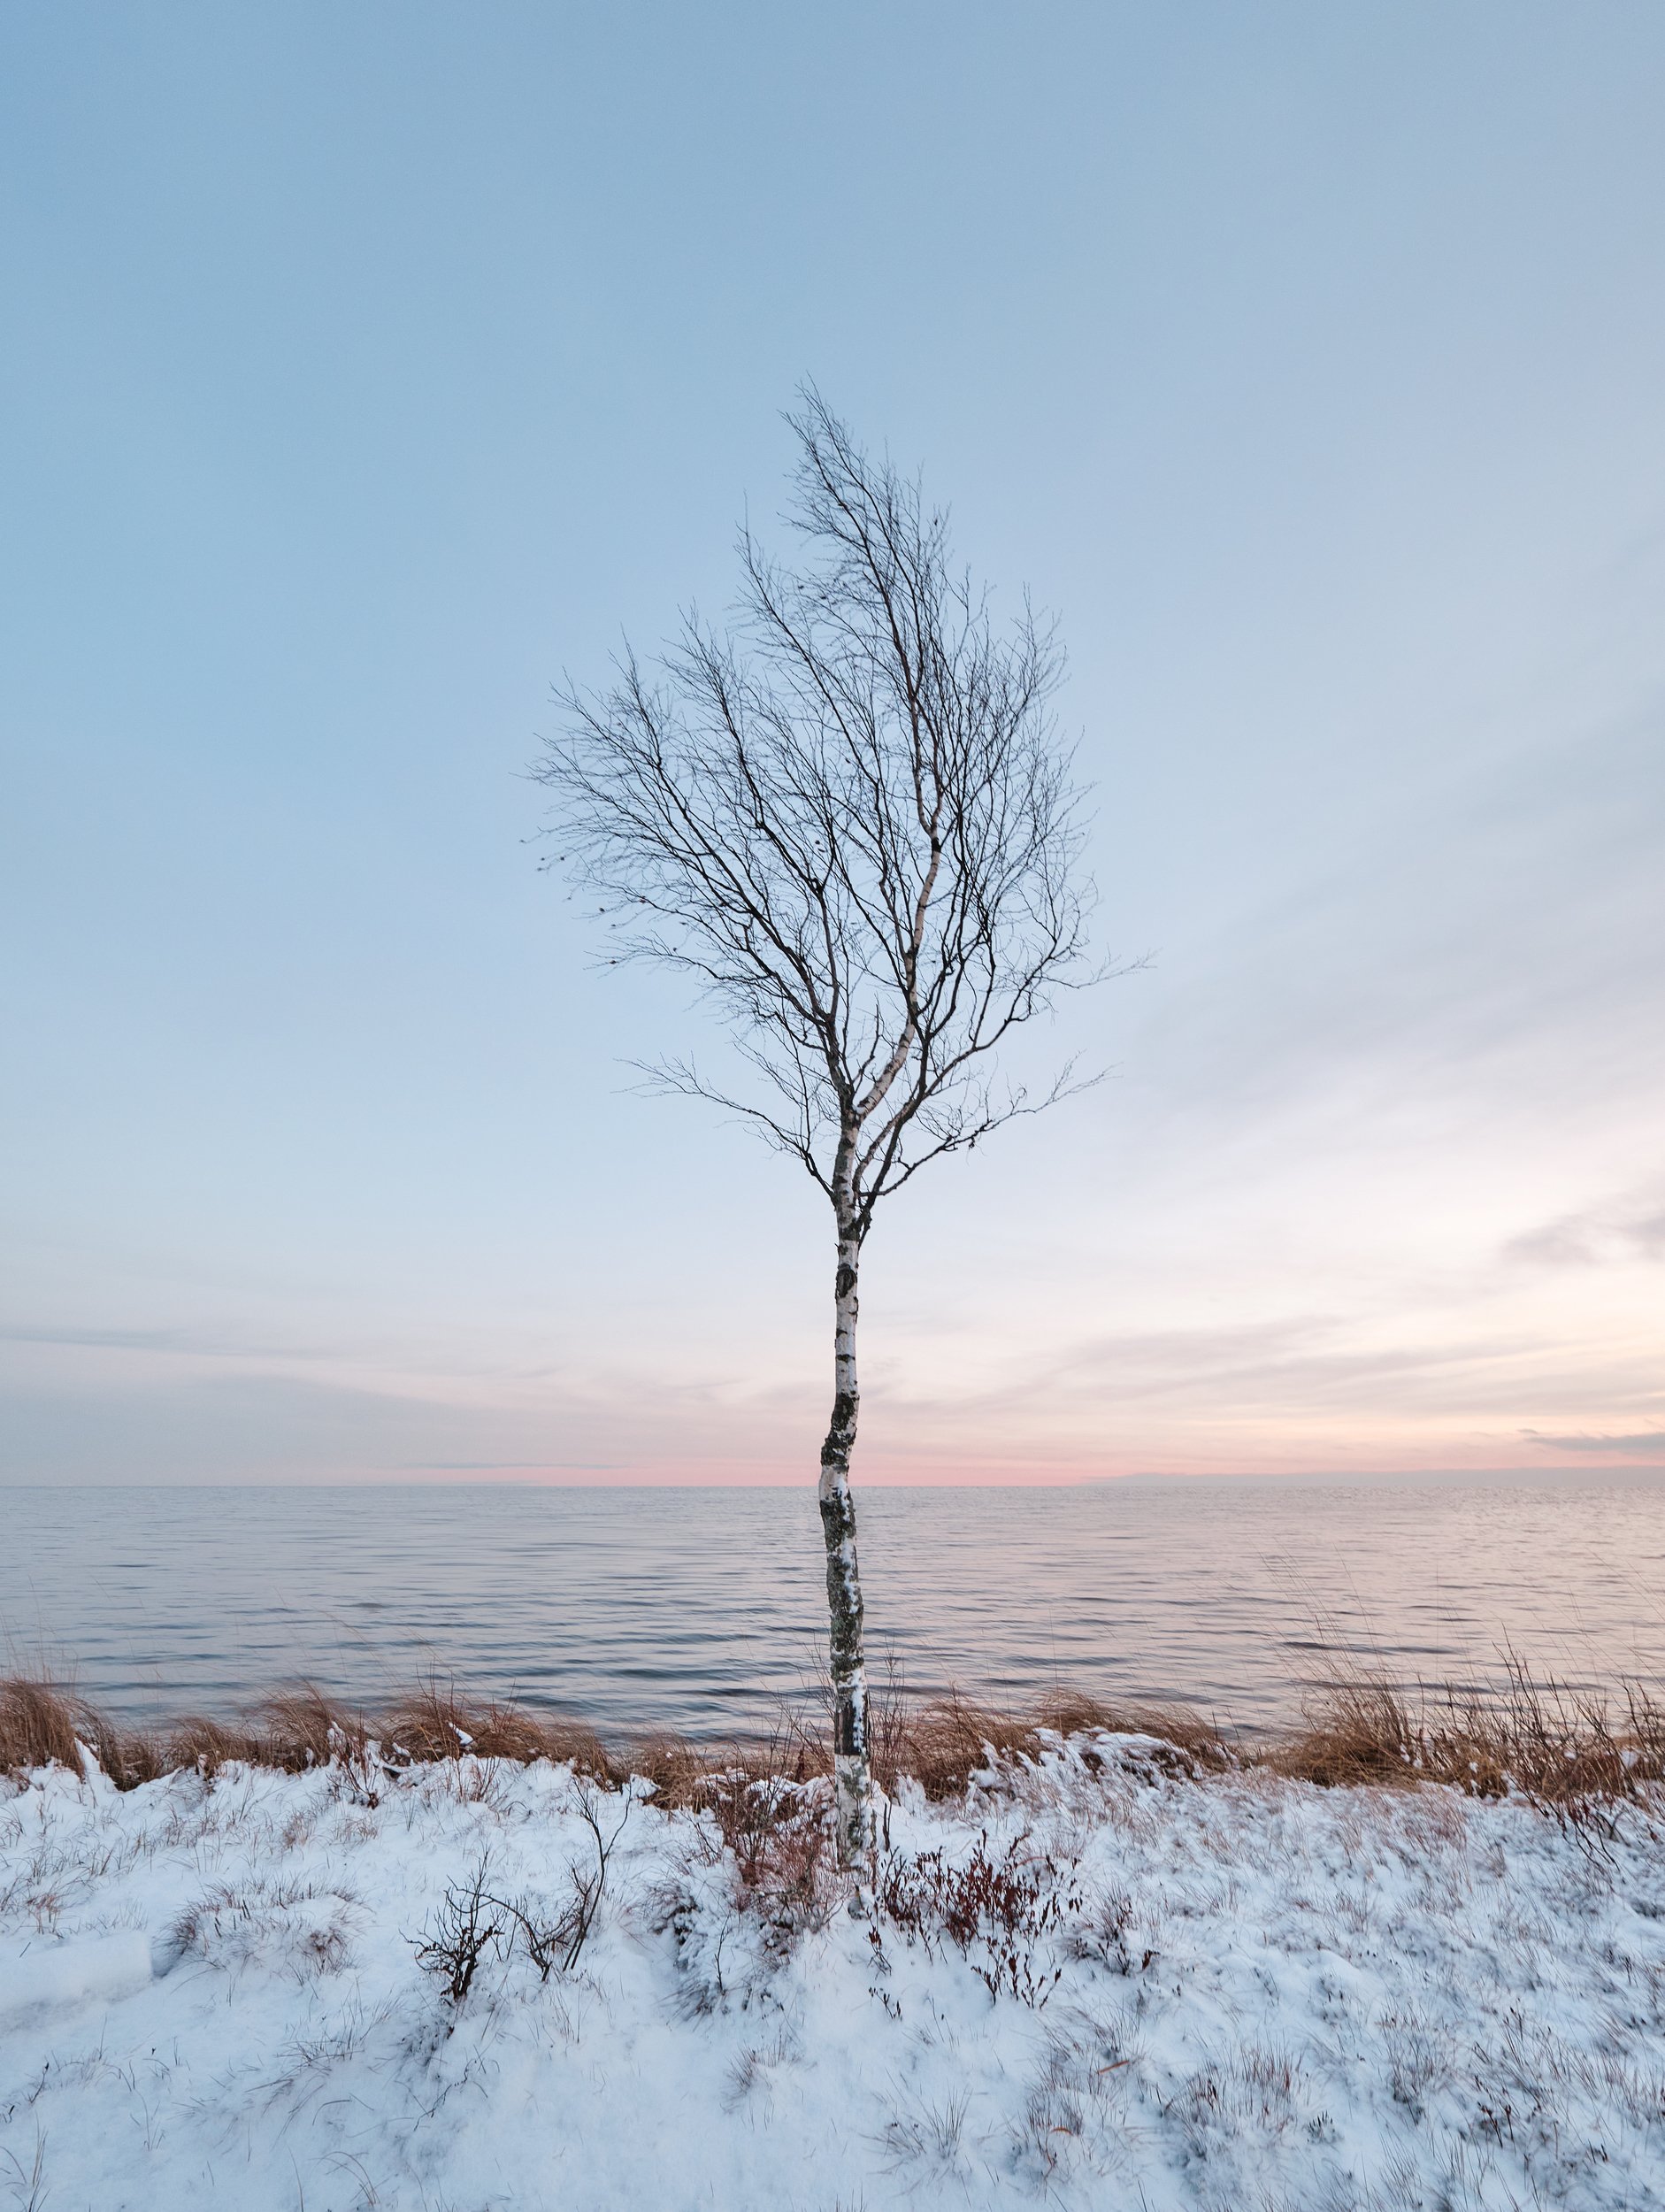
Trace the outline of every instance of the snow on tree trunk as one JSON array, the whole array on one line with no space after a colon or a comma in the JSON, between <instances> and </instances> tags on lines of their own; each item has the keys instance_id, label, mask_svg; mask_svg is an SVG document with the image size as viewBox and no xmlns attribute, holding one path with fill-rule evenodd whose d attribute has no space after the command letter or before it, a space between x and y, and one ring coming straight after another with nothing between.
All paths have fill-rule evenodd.
<instances>
[{"instance_id":1,"label":"snow on tree trunk","mask_svg":"<svg viewBox=\"0 0 1665 2212\"><path fill-rule=\"evenodd\" d=\"M838 1857L841 1867L861 1870L870 1863L873 1846L872 1800L861 1594L849 1466L856 1432L859 1399L856 1352L859 1240L847 1218L840 1220L835 1289L835 1394L831 1425L822 1450L818 1494L826 1556L826 1585L829 1607Z\"/></svg>"}]
</instances>

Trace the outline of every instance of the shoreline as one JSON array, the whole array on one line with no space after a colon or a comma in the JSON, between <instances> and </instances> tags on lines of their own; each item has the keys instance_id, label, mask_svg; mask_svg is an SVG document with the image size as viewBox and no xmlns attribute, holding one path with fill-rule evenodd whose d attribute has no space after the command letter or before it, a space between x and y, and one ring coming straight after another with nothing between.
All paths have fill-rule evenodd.
<instances>
[{"instance_id":1,"label":"shoreline","mask_svg":"<svg viewBox=\"0 0 1665 2212\"><path fill-rule=\"evenodd\" d=\"M871 1726L876 1782L887 1796L911 1781L933 1802L955 1797L989 1760L1031 1763L1082 1736L1134 1736L1163 1743L1191 1777L1259 1772L1324 1786L1448 1785L1472 1797L1521 1797L1575 1819L1600 1818L1602 1808L1632 1801L1665 1778L1665 1701L1648 1685L1629 1678L1603 1691L1540 1678L1507 1649L1498 1654L1494 1678L1404 1689L1385 1677L1331 1662L1297 1728L1247 1730L1180 1704L1113 1704L1063 1686L1022 1707L1000 1708L958 1694L918 1700L883 1684L872 1693ZM372 1707L351 1704L304 1680L242 1707L234 1718L188 1713L153 1729L116 1724L61 1678L38 1672L0 1677L0 1773L19 1777L54 1763L79 1774L88 1754L119 1791L192 1770L210 1778L228 1763L298 1773L342 1762L395 1776L410 1766L465 1758L566 1764L611 1790L641 1778L694 1804L710 1776L743 1772L756 1781L810 1783L832 1772L824 1714L810 1702L780 1703L769 1727L700 1740L665 1726L609 1738L585 1719L496 1697L472 1698L433 1672Z\"/></svg>"}]
</instances>

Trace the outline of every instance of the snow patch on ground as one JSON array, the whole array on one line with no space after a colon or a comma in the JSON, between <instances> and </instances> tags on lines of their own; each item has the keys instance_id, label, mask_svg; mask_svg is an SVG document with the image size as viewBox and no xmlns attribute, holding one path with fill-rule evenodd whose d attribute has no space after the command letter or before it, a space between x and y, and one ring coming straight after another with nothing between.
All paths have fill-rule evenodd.
<instances>
[{"instance_id":1,"label":"snow patch on ground","mask_svg":"<svg viewBox=\"0 0 1665 2212\"><path fill-rule=\"evenodd\" d=\"M508 1918L458 2005L417 1952L485 1858L487 1890L544 1932L566 1928L596 1855L581 1781L567 1769L461 1760L370 1783L361 1771L182 1773L125 1794L54 1769L0 1801L0 2191L57 2212L234 2205L256 2212L652 2208L1138 2207L1144 2212L1492 2212L1541 2205L1627 2212L1665 2203L1665 1846L1634 1809L1595 1844L1516 1801L1473 1802L1445 1791L1318 1790L1257 1775L1190 1779L1139 1742L1076 1744L946 1809L907 1790L889 1812L894 1916L748 1911L710 1818L632 1802L578 1957L543 1974ZM625 1810L617 1793L599 1801L605 1835Z\"/></svg>"},{"instance_id":2,"label":"snow patch on ground","mask_svg":"<svg viewBox=\"0 0 1665 2212\"><path fill-rule=\"evenodd\" d=\"M150 1983L153 1970L152 1945L147 1937L134 1932L78 1940L51 1941L38 1937L0 1951L0 2020L8 2023L34 2014L93 2000L116 2001L132 1995Z\"/></svg>"}]
</instances>

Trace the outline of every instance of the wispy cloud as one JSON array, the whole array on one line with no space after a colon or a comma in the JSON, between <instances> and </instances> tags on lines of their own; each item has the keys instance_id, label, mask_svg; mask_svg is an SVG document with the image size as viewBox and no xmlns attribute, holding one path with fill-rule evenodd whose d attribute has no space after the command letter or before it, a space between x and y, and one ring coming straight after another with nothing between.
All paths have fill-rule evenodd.
<instances>
[{"instance_id":1,"label":"wispy cloud","mask_svg":"<svg viewBox=\"0 0 1665 2212\"><path fill-rule=\"evenodd\" d=\"M1575 1212L1560 1217L1510 1241L1503 1256L1508 1261L1552 1267L1584 1267L1642 1263L1665 1263L1665 1202L1652 1195L1637 1207L1633 1203Z\"/></svg>"},{"instance_id":2,"label":"wispy cloud","mask_svg":"<svg viewBox=\"0 0 1665 2212\"><path fill-rule=\"evenodd\" d=\"M570 1460L547 1456L543 1458L497 1460L426 1460L414 1462L399 1471L417 1473L472 1472L496 1472L535 1474L553 1470L601 1473L618 1471L618 1461Z\"/></svg>"},{"instance_id":3,"label":"wispy cloud","mask_svg":"<svg viewBox=\"0 0 1665 2212\"><path fill-rule=\"evenodd\" d=\"M144 1329L75 1326L36 1326L0 1325L0 1342L45 1346L175 1353L205 1352L211 1348L193 1340L185 1332L174 1329Z\"/></svg>"},{"instance_id":4,"label":"wispy cloud","mask_svg":"<svg viewBox=\"0 0 1665 2212\"><path fill-rule=\"evenodd\" d=\"M272 1344L185 1327L124 1327L66 1324L34 1325L0 1323L0 1344L73 1349L102 1350L183 1359L299 1361L329 1356L322 1349L292 1341Z\"/></svg>"},{"instance_id":5,"label":"wispy cloud","mask_svg":"<svg viewBox=\"0 0 1665 2212\"><path fill-rule=\"evenodd\" d=\"M1523 1432L1533 1444L1557 1451L1578 1454L1611 1455L1665 1457L1665 1430L1616 1435L1588 1434L1555 1436L1528 1430Z\"/></svg>"}]
</instances>

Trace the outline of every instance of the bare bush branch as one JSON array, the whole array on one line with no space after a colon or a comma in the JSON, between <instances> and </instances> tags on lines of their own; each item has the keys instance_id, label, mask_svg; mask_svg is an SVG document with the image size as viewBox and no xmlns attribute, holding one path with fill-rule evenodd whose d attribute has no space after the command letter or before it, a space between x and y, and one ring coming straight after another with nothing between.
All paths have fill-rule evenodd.
<instances>
[{"instance_id":1,"label":"bare bush branch","mask_svg":"<svg viewBox=\"0 0 1665 2212\"><path fill-rule=\"evenodd\" d=\"M442 1906L423 1932L415 1950L418 1964L441 1978L446 1996L454 2008L461 2006L486 1955L500 1947L505 1930L501 1908L487 1889L490 1854L483 1852L465 1880L448 1885Z\"/></svg>"}]
</instances>

